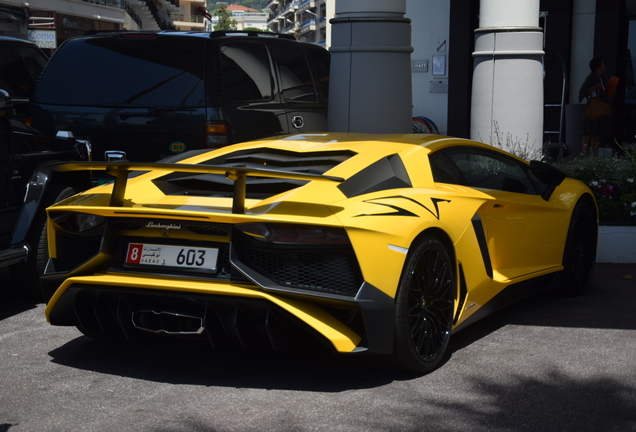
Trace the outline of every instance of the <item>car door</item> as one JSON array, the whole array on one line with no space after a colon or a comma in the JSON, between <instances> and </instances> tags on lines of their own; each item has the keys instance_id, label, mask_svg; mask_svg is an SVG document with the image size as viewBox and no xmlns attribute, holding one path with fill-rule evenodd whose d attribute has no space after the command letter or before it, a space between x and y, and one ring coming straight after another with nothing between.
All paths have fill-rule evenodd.
<instances>
[{"instance_id":1,"label":"car door","mask_svg":"<svg viewBox=\"0 0 636 432\"><path fill-rule=\"evenodd\" d=\"M20 41L7 38L0 42L0 88L6 90L12 98L16 114L16 119L21 120L23 119L27 109L28 103L36 82L49 58L35 45L24 41Z\"/></svg>"},{"instance_id":2,"label":"car door","mask_svg":"<svg viewBox=\"0 0 636 432\"><path fill-rule=\"evenodd\" d=\"M8 163L9 161L8 154L10 127L8 118L5 116L0 116L0 248L5 247L9 242L9 236L12 226L8 218L9 209L8 208L9 197L8 182L9 177L8 172Z\"/></svg>"},{"instance_id":3,"label":"car door","mask_svg":"<svg viewBox=\"0 0 636 432\"><path fill-rule=\"evenodd\" d=\"M33 126L52 139L59 130L73 132L75 137L91 140L95 160L103 160L105 152L111 150L125 151L129 160L152 162L183 151L204 148L206 113L205 49L207 45L207 39L159 33L138 34L124 32L116 35L100 35L72 39L60 46L42 74L32 100L30 111Z\"/></svg>"},{"instance_id":4,"label":"car door","mask_svg":"<svg viewBox=\"0 0 636 432\"><path fill-rule=\"evenodd\" d=\"M478 189L490 197L478 211L476 217L482 225L493 270L493 278L500 281L508 280L560 266L562 262L564 238L568 222L565 209L555 201L546 201L541 195L525 164L502 153L476 147L463 147L443 152L446 159L456 167L456 173L451 176L459 179L456 183Z\"/></svg>"},{"instance_id":5,"label":"car door","mask_svg":"<svg viewBox=\"0 0 636 432\"><path fill-rule=\"evenodd\" d=\"M41 161L42 155L46 154L42 148L36 148L36 137L25 132L28 127L5 116L0 116L0 205L0 247L6 247L10 242L10 237L15 226L22 206L27 182L36 165ZM37 137L44 139L43 135Z\"/></svg>"},{"instance_id":6,"label":"car door","mask_svg":"<svg viewBox=\"0 0 636 432\"><path fill-rule=\"evenodd\" d=\"M327 119L328 69L329 65L327 52L327 58L314 51L306 51L300 47L284 46L276 50L275 57L279 75L281 97L287 114L288 128L289 133L297 133L327 131ZM312 59L307 57L310 52Z\"/></svg>"}]
</instances>

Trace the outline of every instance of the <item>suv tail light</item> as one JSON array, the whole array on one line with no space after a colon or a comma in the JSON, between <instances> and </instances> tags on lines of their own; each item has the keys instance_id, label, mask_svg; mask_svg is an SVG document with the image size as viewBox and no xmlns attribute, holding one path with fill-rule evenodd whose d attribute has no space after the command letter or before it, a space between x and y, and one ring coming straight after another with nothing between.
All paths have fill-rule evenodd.
<instances>
[{"instance_id":1,"label":"suv tail light","mask_svg":"<svg viewBox=\"0 0 636 432\"><path fill-rule=\"evenodd\" d=\"M212 121L210 122L206 122L204 126L206 148L219 148L230 144L230 129L228 123L224 121Z\"/></svg>"}]
</instances>

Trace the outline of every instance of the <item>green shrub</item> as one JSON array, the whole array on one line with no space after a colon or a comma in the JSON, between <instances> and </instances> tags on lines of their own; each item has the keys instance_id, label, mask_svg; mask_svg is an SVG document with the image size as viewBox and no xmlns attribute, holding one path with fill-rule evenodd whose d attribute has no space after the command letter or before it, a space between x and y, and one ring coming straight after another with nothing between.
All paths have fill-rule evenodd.
<instances>
[{"instance_id":1,"label":"green shrub","mask_svg":"<svg viewBox=\"0 0 636 432\"><path fill-rule=\"evenodd\" d=\"M551 161L550 163L565 172L568 176L579 180L589 186L594 193L599 207L599 219L601 224L628 225L636 225L636 153L624 150L611 158L570 158L562 160Z\"/></svg>"}]
</instances>

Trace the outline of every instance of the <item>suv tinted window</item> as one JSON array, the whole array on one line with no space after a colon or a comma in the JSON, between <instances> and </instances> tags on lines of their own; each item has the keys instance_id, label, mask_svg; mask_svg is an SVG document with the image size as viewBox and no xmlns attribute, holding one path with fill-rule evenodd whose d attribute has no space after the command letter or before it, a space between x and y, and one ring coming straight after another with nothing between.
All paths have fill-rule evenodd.
<instances>
[{"instance_id":1,"label":"suv tinted window","mask_svg":"<svg viewBox=\"0 0 636 432\"><path fill-rule=\"evenodd\" d=\"M33 87L33 83L36 82L47 60L41 53L27 46L23 47L16 46L19 55L25 57L22 61L14 52L11 46L2 44L0 47L0 87L8 92L13 97L19 97L26 98L30 97ZM28 65L28 70L24 68Z\"/></svg>"},{"instance_id":2,"label":"suv tinted window","mask_svg":"<svg viewBox=\"0 0 636 432\"><path fill-rule=\"evenodd\" d=\"M316 102L317 98L309 66L302 50L294 48L281 48L277 50L276 57L277 62L281 79L282 93L283 98L288 101L301 102Z\"/></svg>"},{"instance_id":3,"label":"suv tinted window","mask_svg":"<svg viewBox=\"0 0 636 432\"><path fill-rule=\"evenodd\" d=\"M91 38L66 43L74 45L58 50L51 60L44 75L37 96L38 103L62 103L70 105L119 105L204 106L204 65L205 39L189 38L185 44L178 38Z\"/></svg>"},{"instance_id":4,"label":"suv tinted window","mask_svg":"<svg viewBox=\"0 0 636 432\"><path fill-rule=\"evenodd\" d=\"M0 88L8 91L11 96L15 97L16 95L23 96L28 95L28 92L23 91L22 86L19 84L20 80L27 82L22 70L19 66L18 60L14 55L10 47L0 45Z\"/></svg>"},{"instance_id":5,"label":"suv tinted window","mask_svg":"<svg viewBox=\"0 0 636 432\"><path fill-rule=\"evenodd\" d=\"M28 46L16 45L15 48L19 56L22 60L33 81L36 82L41 74L48 60L35 46Z\"/></svg>"},{"instance_id":6,"label":"suv tinted window","mask_svg":"<svg viewBox=\"0 0 636 432\"><path fill-rule=\"evenodd\" d=\"M273 82L269 57L266 47L260 44L229 44L221 47L221 64L223 76L222 89L224 103L232 103L248 101L268 100L272 98L273 90Z\"/></svg>"}]
</instances>

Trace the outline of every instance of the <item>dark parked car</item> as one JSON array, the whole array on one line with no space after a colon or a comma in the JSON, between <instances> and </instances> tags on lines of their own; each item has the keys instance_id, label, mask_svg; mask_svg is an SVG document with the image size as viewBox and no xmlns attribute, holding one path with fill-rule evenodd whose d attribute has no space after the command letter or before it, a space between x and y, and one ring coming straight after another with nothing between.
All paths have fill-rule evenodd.
<instances>
[{"instance_id":1,"label":"dark parked car","mask_svg":"<svg viewBox=\"0 0 636 432\"><path fill-rule=\"evenodd\" d=\"M63 161L88 159L90 143L75 140L66 132L55 138L49 139L34 129L11 118L14 112L12 99L5 90L0 89L0 267L9 267L16 282L15 285L25 297L37 300L42 298L39 281L39 276L44 270L48 257L46 230L46 208L51 205L91 186L90 174L85 172L71 173L59 173L51 171L51 165Z\"/></svg>"},{"instance_id":2,"label":"dark parked car","mask_svg":"<svg viewBox=\"0 0 636 432\"><path fill-rule=\"evenodd\" d=\"M29 99L31 96L36 83L42 71L48 60L48 56L34 44L28 41L4 36L0 36L0 88L6 91L12 99L14 108L16 111L15 119L22 119L27 111Z\"/></svg>"},{"instance_id":3,"label":"dark parked car","mask_svg":"<svg viewBox=\"0 0 636 432\"><path fill-rule=\"evenodd\" d=\"M215 32L211 33L155 32L109 32L89 35L68 40L60 46L43 73L34 94L30 111L33 126L50 137L58 130L72 131L76 137L90 139L94 155L99 160L106 150L125 150L130 161L154 161L188 150L222 147L230 143L246 141L274 135L326 130L326 121L330 55L327 50L313 44L298 42L290 36L256 32Z\"/></svg>"}]
</instances>

